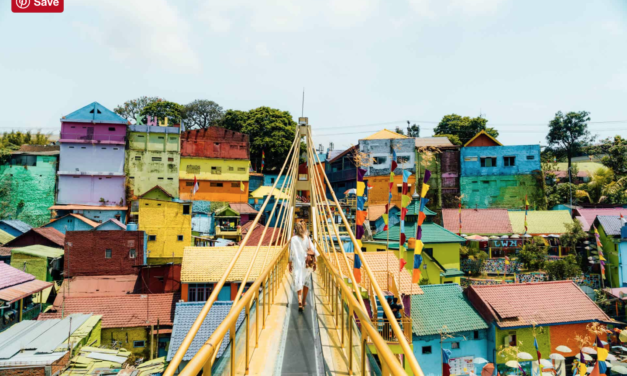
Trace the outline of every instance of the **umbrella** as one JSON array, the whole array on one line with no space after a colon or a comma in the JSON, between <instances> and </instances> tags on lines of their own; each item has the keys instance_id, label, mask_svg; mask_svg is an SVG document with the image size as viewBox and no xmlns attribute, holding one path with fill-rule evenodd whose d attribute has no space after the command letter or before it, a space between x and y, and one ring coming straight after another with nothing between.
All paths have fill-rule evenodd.
<instances>
[{"instance_id":1,"label":"umbrella","mask_svg":"<svg viewBox=\"0 0 627 376\"><path fill-rule=\"evenodd\" d=\"M565 357L560 354L554 353L555 354L550 354L549 358L555 360L565 360Z\"/></svg>"},{"instance_id":2,"label":"umbrella","mask_svg":"<svg viewBox=\"0 0 627 376\"><path fill-rule=\"evenodd\" d=\"M622 351L627 351L627 348L626 348L622 346L615 346L611 348L614 349L618 349ZM622 343L622 338L621 341Z\"/></svg>"},{"instance_id":3,"label":"umbrella","mask_svg":"<svg viewBox=\"0 0 627 376\"><path fill-rule=\"evenodd\" d=\"M493 363L487 363L483 368L481 372L481 376L492 376L494 372L495 368L495 367Z\"/></svg>"},{"instance_id":4,"label":"umbrella","mask_svg":"<svg viewBox=\"0 0 627 376\"><path fill-rule=\"evenodd\" d=\"M542 372L542 376L553 376L555 375L551 372Z\"/></svg>"},{"instance_id":5,"label":"umbrella","mask_svg":"<svg viewBox=\"0 0 627 376\"><path fill-rule=\"evenodd\" d=\"M544 368L552 368L554 367L551 361L545 359L541 359L540 362Z\"/></svg>"},{"instance_id":6,"label":"umbrella","mask_svg":"<svg viewBox=\"0 0 627 376\"><path fill-rule=\"evenodd\" d=\"M574 356L579 360L582 361L581 356L582 355L584 359L583 360L587 361L591 361L593 358L589 355L584 353L584 354L578 354Z\"/></svg>"},{"instance_id":7,"label":"umbrella","mask_svg":"<svg viewBox=\"0 0 627 376\"><path fill-rule=\"evenodd\" d=\"M540 237L546 238L548 236L544 235L540 235Z\"/></svg>"},{"instance_id":8,"label":"umbrella","mask_svg":"<svg viewBox=\"0 0 627 376\"><path fill-rule=\"evenodd\" d=\"M500 239L498 238L500 237L493 235L488 238L490 239Z\"/></svg>"},{"instance_id":9,"label":"umbrella","mask_svg":"<svg viewBox=\"0 0 627 376\"><path fill-rule=\"evenodd\" d=\"M517 356L518 358L524 360L533 360L533 358L531 354L525 352L521 352L517 354Z\"/></svg>"},{"instance_id":10,"label":"umbrella","mask_svg":"<svg viewBox=\"0 0 627 376\"><path fill-rule=\"evenodd\" d=\"M488 239L488 238L480 236L481 235L473 235L471 236L467 236L466 238L467 240L476 241L487 241Z\"/></svg>"},{"instance_id":11,"label":"umbrella","mask_svg":"<svg viewBox=\"0 0 627 376\"><path fill-rule=\"evenodd\" d=\"M554 237L558 238L561 236L554 234L549 234L549 237Z\"/></svg>"},{"instance_id":12,"label":"umbrella","mask_svg":"<svg viewBox=\"0 0 627 376\"><path fill-rule=\"evenodd\" d=\"M473 363L475 364L479 364L488 363L488 360L485 359L480 357L477 357L473 359Z\"/></svg>"},{"instance_id":13,"label":"umbrella","mask_svg":"<svg viewBox=\"0 0 627 376\"><path fill-rule=\"evenodd\" d=\"M502 238L500 239L506 239L510 238L506 235L504 235L500 237Z\"/></svg>"},{"instance_id":14,"label":"umbrella","mask_svg":"<svg viewBox=\"0 0 627 376\"><path fill-rule=\"evenodd\" d=\"M556 348L557 351L561 352L568 353L572 352L572 350L566 346L562 345Z\"/></svg>"},{"instance_id":15,"label":"umbrella","mask_svg":"<svg viewBox=\"0 0 627 376\"><path fill-rule=\"evenodd\" d=\"M620 365L612 367L612 373L627 374L627 367Z\"/></svg>"},{"instance_id":16,"label":"umbrella","mask_svg":"<svg viewBox=\"0 0 627 376\"><path fill-rule=\"evenodd\" d=\"M525 234L521 236L524 238L531 238L532 236L528 234Z\"/></svg>"},{"instance_id":17,"label":"umbrella","mask_svg":"<svg viewBox=\"0 0 627 376\"><path fill-rule=\"evenodd\" d=\"M469 235L465 234L461 234L460 236L465 238L466 237Z\"/></svg>"},{"instance_id":18,"label":"umbrella","mask_svg":"<svg viewBox=\"0 0 627 376\"><path fill-rule=\"evenodd\" d=\"M602 345L604 346L608 345L608 342L603 341L601 340Z\"/></svg>"},{"instance_id":19,"label":"umbrella","mask_svg":"<svg viewBox=\"0 0 627 376\"><path fill-rule=\"evenodd\" d=\"M606 360L612 361L616 361L617 360L616 356L612 354L608 354L606 358Z\"/></svg>"},{"instance_id":20,"label":"umbrella","mask_svg":"<svg viewBox=\"0 0 627 376\"><path fill-rule=\"evenodd\" d=\"M354 188L352 189L350 189L344 192L345 195L354 194L356 194L356 189Z\"/></svg>"},{"instance_id":21,"label":"umbrella","mask_svg":"<svg viewBox=\"0 0 627 376\"><path fill-rule=\"evenodd\" d=\"M514 235L513 235L509 238L514 239L519 239L520 237L520 235L516 234Z\"/></svg>"},{"instance_id":22,"label":"umbrella","mask_svg":"<svg viewBox=\"0 0 627 376\"><path fill-rule=\"evenodd\" d=\"M520 365L519 364L516 360L511 360L505 363L506 365L507 366L511 368L519 368Z\"/></svg>"},{"instance_id":23,"label":"umbrella","mask_svg":"<svg viewBox=\"0 0 627 376\"><path fill-rule=\"evenodd\" d=\"M584 347L580 350L584 353L587 354L596 354L597 352L597 351L590 347Z\"/></svg>"}]
</instances>

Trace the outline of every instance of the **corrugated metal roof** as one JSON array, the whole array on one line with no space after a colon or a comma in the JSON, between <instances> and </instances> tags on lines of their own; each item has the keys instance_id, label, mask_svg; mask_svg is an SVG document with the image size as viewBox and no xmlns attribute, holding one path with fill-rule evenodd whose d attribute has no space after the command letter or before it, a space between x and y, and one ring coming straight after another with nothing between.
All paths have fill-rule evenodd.
<instances>
[{"instance_id":1,"label":"corrugated metal roof","mask_svg":"<svg viewBox=\"0 0 627 376\"><path fill-rule=\"evenodd\" d=\"M426 244L451 243L465 243L465 239L446 229L434 223L423 223L422 228L422 241ZM389 241L398 242L400 238L400 223L393 226L389 229ZM416 222L410 222L412 223L405 222L405 233L408 239L414 237L416 233ZM383 231L374 235L374 240L387 240L387 231Z\"/></svg>"},{"instance_id":2,"label":"corrugated metal roof","mask_svg":"<svg viewBox=\"0 0 627 376\"><path fill-rule=\"evenodd\" d=\"M38 280L33 280L5 288L0 291L0 300L8 302L14 302L28 296L52 286L52 283Z\"/></svg>"},{"instance_id":3,"label":"corrugated metal roof","mask_svg":"<svg viewBox=\"0 0 627 376\"><path fill-rule=\"evenodd\" d=\"M60 120L64 122L98 123L115 124L129 124L128 120L124 119L119 115L97 102L93 102L65 116Z\"/></svg>"},{"instance_id":4,"label":"corrugated metal roof","mask_svg":"<svg viewBox=\"0 0 627 376\"><path fill-rule=\"evenodd\" d=\"M14 239L15 237L12 235L7 233L7 232L0 230L0 244L4 244Z\"/></svg>"},{"instance_id":5,"label":"corrugated metal roof","mask_svg":"<svg viewBox=\"0 0 627 376\"><path fill-rule=\"evenodd\" d=\"M438 285L426 285L420 286L425 294L419 295L413 295L411 298L412 329L414 334L420 336L435 335L442 332L453 333L486 329L489 327L464 296L462 289L458 284L440 284Z\"/></svg>"},{"instance_id":6,"label":"corrugated metal roof","mask_svg":"<svg viewBox=\"0 0 627 376\"><path fill-rule=\"evenodd\" d=\"M527 218L528 228L527 233L532 234L562 234L567 232L566 224L574 223L568 210L551 210L549 211L529 211L527 214ZM525 233L525 211L509 211L508 214L511 224L513 232L519 234Z\"/></svg>"},{"instance_id":7,"label":"corrugated metal roof","mask_svg":"<svg viewBox=\"0 0 627 376\"><path fill-rule=\"evenodd\" d=\"M251 206L247 203L229 203L229 206L241 214L258 214L258 211L256 210Z\"/></svg>"},{"instance_id":8,"label":"corrugated metal roof","mask_svg":"<svg viewBox=\"0 0 627 376\"><path fill-rule=\"evenodd\" d=\"M74 298L75 297L89 297L118 296L133 293L136 284L139 277L138 275L116 275L114 276L79 276L64 280L61 288L66 294L58 294L54 302L54 306L60 306L63 300L63 296ZM71 287L68 292L67 284L70 283Z\"/></svg>"},{"instance_id":9,"label":"corrugated metal roof","mask_svg":"<svg viewBox=\"0 0 627 376\"><path fill-rule=\"evenodd\" d=\"M447 147L454 146L447 137L421 137L419 138L415 138L415 146L418 147L432 146L433 147Z\"/></svg>"},{"instance_id":10,"label":"corrugated metal roof","mask_svg":"<svg viewBox=\"0 0 627 376\"><path fill-rule=\"evenodd\" d=\"M87 211L94 210L104 210L102 211L111 210L120 210L124 211L129 208L125 206L109 206L75 205L54 205L49 208L49 210L89 210Z\"/></svg>"},{"instance_id":11,"label":"corrugated metal roof","mask_svg":"<svg viewBox=\"0 0 627 376\"><path fill-rule=\"evenodd\" d=\"M24 272L5 263L0 262L0 290L5 288L23 283L34 280L36 278L32 275Z\"/></svg>"},{"instance_id":12,"label":"corrugated metal roof","mask_svg":"<svg viewBox=\"0 0 627 376\"><path fill-rule=\"evenodd\" d=\"M181 302L176 304L175 318L173 328L167 360L171 361L201 310L206 302ZM227 316L232 306L232 302L228 302L216 301L207 315L192 343L183 358L184 361L190 360L199 350L206 341ZM217 356L220 357L226 349L229 344L230 334L227 332L225 339L218 350ZM236 324L238 328L244 318L244 312L242 311Z\"/></svg>"},{"instance_id":13,"label":"corrugated metal roof","mask_svg":"<svg viewBox=\"0 0 627 376\"><path fill-rule=\"evenodd\" d=\"M24 233L28 231L33 228L32 227L26 223L20 220L1 220L0 223L3 223L23 233Z\"/></svg>"},{"instance_id":14,"label":"corrugated metal roof","mask_svg":"<svg viewBox=\"0 0 627 376\"><path fill-rule=\"evenodd\" d=\"M56 258L60 257L64 255L64 249L55 248L41 245L31 245L33 246L22 247L13 249L12 254L24 254L39 257L52 258Z\"/></svg>"},{"instance_id":15,"label":"corrugated metal roof","mask_svg":"<svg viewBox=\"0 0 627 376\"><path fill-rule=\"evenodd\" d=\"M619 216L596 216L602 226L606 234L610 236L621 236L621 228L624 226Z\"/></svg>"}]
</instances>

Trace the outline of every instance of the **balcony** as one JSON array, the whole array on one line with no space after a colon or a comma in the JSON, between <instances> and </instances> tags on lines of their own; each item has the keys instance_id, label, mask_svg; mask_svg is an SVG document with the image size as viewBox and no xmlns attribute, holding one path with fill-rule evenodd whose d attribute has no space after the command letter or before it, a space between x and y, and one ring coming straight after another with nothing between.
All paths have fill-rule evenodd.
<instances>
[{"instance_id":1,"label":"balcony","mask_svg":"<svg viewBox=\"0 0 627 376\"><path fill-rule=\"evenodd\" d=\"M237 238L241 237L241 228L238 226L236 229L227 227L216 226L216 237L230 237L232 238L237 237Z\"/></svg>"},{"instance_id":2,"label":"balcony","mask_svg":"<svg viewBox=\"0 0 627 376\"><path fill-rule=\"evenodd\" d=\"M79 133L61 132L60 142L65 143L73 143L71 142L80 143L105 144L124 144L126 140L126 136L124 135L91 134L87 133Z\"/></svg>"}]
</instances>

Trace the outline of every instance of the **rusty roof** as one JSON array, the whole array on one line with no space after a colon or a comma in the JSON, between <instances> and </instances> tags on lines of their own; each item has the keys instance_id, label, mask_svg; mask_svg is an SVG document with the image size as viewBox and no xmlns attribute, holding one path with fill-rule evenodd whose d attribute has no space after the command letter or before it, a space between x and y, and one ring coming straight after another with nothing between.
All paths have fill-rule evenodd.
<instances>
[{"instance_id":1,"label":"rusty roof","mask_svg":"<svg viewBox=\"0 0 627 376\"><path fill-rule=\"evenodd\" d=\"M246 244L249 246L257 246L259 243L263 234L263 230L267 227L258 223ZM274 231L274 240L272 237L274 227L268 227L263 241L261 244L262 246L266 246L270 245L271 239L275 245L280 237L281 230ZM241 226L242 237L244 236L251 230L253 221L250 221Z\"/></svg>"},{"instance_id":2,"label":"rusty roof","mask_svg":"<svg viewBox=\"0 0 627 376\"><path fill-rule=\"evenodd\" d=\"M0 290L0 300L10 303L17 301L52 286L52 283L38 280L32 280L20 284L4 288Z\"/></svg>"},{"instance_id":3,"label":"rusty roof","mask_svg":"<svg viewBox=\"0 0 627 376\"><path fill-rule=\"evenodd\" d=\"M253 208L250 204L246 203L229 203L229 206L241 214L258 214L258 211Z\"/></svg>"},{"instance_id":4,"label":"rusty roof","mask_svg":"<svg viewBox=\"0 0 627 376\"><path fill-rule=\"evenodd\" d=\"M120 210L124 211L129 208L125 206L113 206L79 205L54 205L49 208L49 210Z\"/></svg>"},{"instance_id":5,"label":"rusty roof","mask_svg":"<svg viewBox=\"0 0 627 376\"><path fill-rule=\"evenodd\" d=\"M116 275L112 276L79 276L64 280L61 289L54 302L54 306L60 306L63 301L63 296L70 297L92 297L115 296L124 295L133 293L140 277L137 275Z\"/></svg>"},{"instance_id":6,"label":"rusty roof","mask_svg":"<svg viewBox=\"0 0 627 376\"><path fill-rule=\"evenodd\" d=\"M40 155L44 156L49 155L60 155L60 145L21 145L20 149L12 152L13 155L27 154L30 155Z\"/></svg>"},{"instance_id":7,"label":"rusty roof","mask_svg":"<svg viewBox=\"0 0 627 376\"><path fill-rule=\"evenodd\" d=\"M60 246L60 247L64 247L65 235L54 228L50 227L51 228L34 228L31 230L37 233L47 239ZM92 222L94 221L89 221Z\"/></svg>"}]
</instances>

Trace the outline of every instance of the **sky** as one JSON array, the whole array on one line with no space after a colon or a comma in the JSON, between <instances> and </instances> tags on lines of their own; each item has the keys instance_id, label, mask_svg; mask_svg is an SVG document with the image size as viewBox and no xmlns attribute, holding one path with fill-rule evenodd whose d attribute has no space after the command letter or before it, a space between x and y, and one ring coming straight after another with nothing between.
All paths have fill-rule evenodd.
<instances>
[{"instance_id":1,"label":"sky","mask_svg":"<svg viewBox=\"0 0 627 376\"><path fill-rule=\"evenodd\" d=\"M96 100L111 109L127 100L142 96L157 96L183 104L199 99L211 99L227 109L249 110L263 105L291 112L295 120L301 115L302 95L305 90L304 116L308 116L316 145L334 143L336 149L344 149L382 128L405 127L408 120L421 126L421 136L428 136L443 116L453 113L465 116L483 116L499 131L502 144L546 144L547 124L558 111L590 111L590 130L601 138L620 134L627 137L627 1L623 0L395 0L296 0L66 0L63 14L12 14L9 0L0 0L0 131L38 129L48 133L58 131L60 117Z\"/></svg>"}]
</instances>

